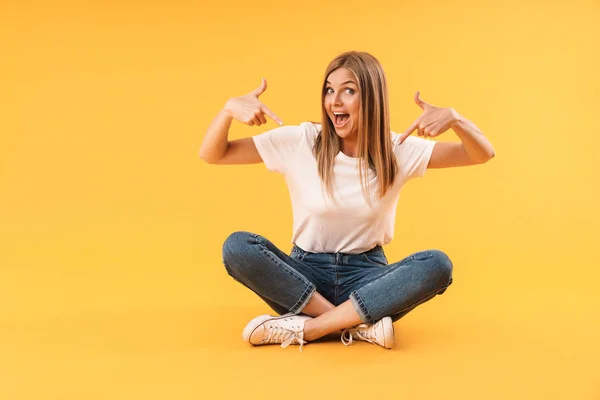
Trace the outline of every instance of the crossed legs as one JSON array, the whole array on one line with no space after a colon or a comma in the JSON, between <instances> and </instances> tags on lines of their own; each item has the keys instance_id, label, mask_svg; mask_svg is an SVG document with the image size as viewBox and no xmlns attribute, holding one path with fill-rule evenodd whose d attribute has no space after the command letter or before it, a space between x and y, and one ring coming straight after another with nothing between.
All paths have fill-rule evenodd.
<instances>
[{"instance_id":1,"label":"crossed legs","mask_svg":"<svg viewBox=\"0 0 600 400\"><path fill-rule=\"evenodd\" d=\"M452 281L452 263L445 254L437 250L430 250L413 254L401 261L380 269L376 269L351 290L350 298L336 307L316 290L315 283L314 270L284 253L262 236L246 232L236 232L227 239L223 249L223 260L228 273L260 296L279 312L301 313L315 318L307 320L304 325L304 338L309 341L317 339L330 333L366 322L373 324L385 316L390 316L395 321L418 305L442 293Z\"/></svg>"},{"instance_id":2,"label":"crossed legs","mask_svg":"<svg viewBox=\"0 0 600 400\"><path fill-rule=\"evenodd\" d=\"M305 340L310 341L317 339L329 333L359 324L362 322L358 314L349 300L336 307L317 292L315 291L313 295L307 304L302 310L302 313L316 318L306 321L304 325L304 336Z\"/></svg>"}]
</instances>

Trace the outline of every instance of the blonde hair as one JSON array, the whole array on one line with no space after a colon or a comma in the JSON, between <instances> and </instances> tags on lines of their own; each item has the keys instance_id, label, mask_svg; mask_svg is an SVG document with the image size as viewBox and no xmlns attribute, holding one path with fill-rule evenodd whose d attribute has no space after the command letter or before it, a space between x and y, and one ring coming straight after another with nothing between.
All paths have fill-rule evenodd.
<instances>
[{"instance_id":1,"label":"blonde hair","mask_svg":"<svg viewBox=\"0 0 600 400\"><path fill-rule=\"evenodd\" d=\"M381 199L393 184L399 170L393 150L390 129L387 84L385 74L381 65L375 57L366 52L348 51L339 55L330 62L324 76L321 94L321 106L322 110L321 125L321 132L316 138L313 153L317 161L318 172L329 196L333 198L332 185L334 159L341 149L342 140L335 132L335 128L325 108L324 103L327 85L326 80L332 72L339 68L347 68L356 78L360 95L360 106L358 122L358 140L359 174L363 196L370 208L372 206L369 191L368 174L363 172L363 161L374 171L380 189L378 194Z\"/></svg>"}]
</instances>

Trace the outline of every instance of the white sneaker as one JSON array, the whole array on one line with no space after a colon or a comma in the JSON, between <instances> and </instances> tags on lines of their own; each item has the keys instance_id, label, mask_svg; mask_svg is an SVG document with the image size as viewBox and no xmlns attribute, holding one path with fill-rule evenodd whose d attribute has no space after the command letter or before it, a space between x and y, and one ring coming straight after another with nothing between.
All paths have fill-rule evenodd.
<instances>
[{"instance_id":1,"label":"white sneaker","mask_svg":"<svg viewBox=\"0 0 600 400\"><path fill-rule=\"evenodd\" d=\"M390 350L394 344L394 332L391 317L387 316L373 324L361 324L354 327L344 329L341 336L341 340L344 345L350 345L354 339L360 341L366 341L383 347Z\"/></svg>"},{"instance_id":2,"label":"white sneaker","mask_svg":"<svg viewBox=\"0 0 600 400\"><path fill-rule=\"evenodd\" d=\"M300 344L300 350L302 353L302 346L308 342L303 339L303 330L305 321L313 318L309 316L289 313L281 316L261 315L251 320L246 326L243 331L243 340L255 345L259 345L281 343L281 347L284 348L291 344Z\"/></svg>"}]
</instances>

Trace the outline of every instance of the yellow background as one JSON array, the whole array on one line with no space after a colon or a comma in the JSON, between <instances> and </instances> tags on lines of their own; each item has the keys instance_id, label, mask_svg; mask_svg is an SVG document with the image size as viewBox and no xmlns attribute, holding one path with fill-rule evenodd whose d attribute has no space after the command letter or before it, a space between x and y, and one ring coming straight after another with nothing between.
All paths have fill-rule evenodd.
<instances>
[{"instance_id":1,"label":"yellow background","mask_svg":"<svg viewBox=\"0 0 600 400\"><path fill-rule=\"evenodd\" d=\"M108 399L291 398L346 398L350 396L420 399L600 399L600 289L598 151L600 4L596 1L480 1L204 2L164 1L0 2L0 399ZM285 181L262 165L220 166L206 164L196 155L209 124L228 98L257 88L263 75L269 83L261 99L289 125L320 118L320 87L326 65L336 55L349 49L368 51L382 61L389 83L392 130L402 133L421 112L412 99L416 89L431 104L453 108L478 125L496 149L496 158L482 166L428 171L423 179L409 182L400 199L394 242L384 247L390 263L427 247L445 250L454 262L454 283L445 294L419 307L395 324L397 346L391 352L363 342L345 348L336 337L309 344L301 355L296 347L251 347L241 340L242 327L255 315L272 312L264 302L225 274L220 247L231 231L244 230L261 234L289 253L292 217ZM276 127L272 122L252 128L234 121L229 139L251 136ZM451 130L437 140L459 140Z\"/></svg>"}]
</instances>

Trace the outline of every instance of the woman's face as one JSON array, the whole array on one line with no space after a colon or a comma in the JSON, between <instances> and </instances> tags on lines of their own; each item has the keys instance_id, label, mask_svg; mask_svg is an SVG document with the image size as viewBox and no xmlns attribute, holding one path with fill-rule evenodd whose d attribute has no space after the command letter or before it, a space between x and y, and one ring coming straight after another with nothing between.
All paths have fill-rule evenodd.
<instances>
[{"instance_id":1,"label":"woman's face","mask_svg":"<svg viewBox=\"0 0 600 400\"><path fill-rule=\"evenodd\" d=\"M342 138L357 137L358 131L358 119L360 107L360 95L357 82L352 72L345 68L339 68L330 73L326 81L326 86L324 100L324 107L335 128L336 134Z\"/></svg>"}]
</instances>

